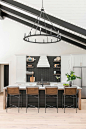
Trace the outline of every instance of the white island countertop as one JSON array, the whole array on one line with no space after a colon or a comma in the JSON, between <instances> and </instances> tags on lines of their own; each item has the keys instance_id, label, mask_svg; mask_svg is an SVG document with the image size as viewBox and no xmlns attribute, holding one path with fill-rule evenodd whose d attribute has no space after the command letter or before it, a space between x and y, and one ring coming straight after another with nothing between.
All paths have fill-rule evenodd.
<instances>
[{"instance_id":1,"label":"white island countertop","mask_svg":"<svg viewBox=\"0 0 86 129\"><path fill-rule=\"evenodd\" d=\"M55 86L53 87L58 87L58 89L64 89L63 83L51 82L50 81L50 85L43 85L43 88L42 85L37 85L37 82L29 82L29 83L15 84L4 87L5 90L7 87L13 86L17 87L15 86L19 86L19 89L26 89L27 86L31 86L29 87L34 86L32 87L37 86L38 86L40 90L45 89L46 86L53 86L51 87ZM82 89L82 88L76 85L71 86L73 87L77 87L77 89ZM71 88L70 86L69 88Z\"/></svg>"}]
</instances>

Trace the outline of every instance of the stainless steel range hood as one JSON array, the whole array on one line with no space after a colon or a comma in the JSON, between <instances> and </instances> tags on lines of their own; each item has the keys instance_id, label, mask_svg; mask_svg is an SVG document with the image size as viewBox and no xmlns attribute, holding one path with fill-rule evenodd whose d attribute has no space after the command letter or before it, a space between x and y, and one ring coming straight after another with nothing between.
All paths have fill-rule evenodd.
<instances>
[{"instance_id":1,"label":"stainless steel range hood","mask_svg":"<svg viewBox=\"0 0 86 129\"><path fill-rule=\"evenodd\" d=\"M38 67L50 67L49 61L48 60L46 56L40 56L37 66Z\"/></svg>"}]
</instances>

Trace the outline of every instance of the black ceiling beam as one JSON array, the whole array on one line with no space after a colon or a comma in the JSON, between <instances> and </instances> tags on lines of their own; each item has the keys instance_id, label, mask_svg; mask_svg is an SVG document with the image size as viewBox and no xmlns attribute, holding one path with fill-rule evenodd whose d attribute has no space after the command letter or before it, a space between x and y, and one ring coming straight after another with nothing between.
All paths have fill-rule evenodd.
<instances>
[{"instance_id":1,"label":"black ceiling beam","mask_svg":"<svg viewBox=\"0 0 86 129\"><path fill-rule=\"evenodd\" d=\"M51 21L54 23L66 28L73 31L86 36L86 30L84 29L69 23L62 20L53 16L47 14ZM33 8L29 6L24 5L18 2L11 0L1 0L3 1L17 7L22 9L26 11L28 11L33 14L39 16L40 12L41 11L37 11L39 10Z\"/></svg>"},{"instance_id":2,"label":"black ceiling beam","mask_svg":"<svg viewBox=\"0 0 86 129\"><path fill-rule=\"evenodd\" d=\"M3 15L4 17L3 12L0 8L0 20L3 20L4 19Z\"/></svg>"},{"instance_id":3,"label":"black ceiling beam","mask_svg":"<svg viewBox=\"0 0 86 129\"><path fill-rule=\"evenodd\" d=\"M16 15L31 21L34 22L37 20L35 18L28 16L19 12L9 8L2 5L1 4L1 9L2 9ZM56 27L54 28L58 31L59 29L60 33L61 33L65 35L75 39L76 40L83 42L85 45L86 43L86 39L80 37L65 31ZM51 27L53 26L46 23L46 27L50 29L52 28L53 30L55 29ZM45 22L40 21L39 24L43 26L45 26L44 23ZM36 22L36 23L37 23L38 22Z\"/></svg>"},{"instance_id":4,"label":"black ceiling beam","mask_svg":"<svg viewBox=\"0 0 86 129\"><path fill-rule=\"evenodd\" d=\"M28 26L31 27L34 25L32 24L27 22L16 17L10 15L6 13L4 13L4 17L5 16L11 19L23 24ZM79 42L72 41L72 40L67 38L63 36L62 37L61 36L62 40L67 42L71 44L81 48L85 50L86 50L86 46L82 44L77 43ZM45 33L46 31L46 30L45 29L41 29L41 31ZM32 27L35 29L36 27L37 26ZM38 30L40 30L40 27L38 27ZM49 33L50 33L50 31L48 31L46 32ZM55 33L52 34L57 35Z\"/></svg>"}]
</instances>

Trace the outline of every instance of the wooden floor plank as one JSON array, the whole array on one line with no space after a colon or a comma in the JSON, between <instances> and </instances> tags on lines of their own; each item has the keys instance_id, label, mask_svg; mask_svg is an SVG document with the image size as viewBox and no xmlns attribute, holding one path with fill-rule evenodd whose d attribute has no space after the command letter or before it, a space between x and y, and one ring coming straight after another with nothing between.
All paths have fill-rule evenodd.
<instances>
[{"instance_id":1,"label":"wooden floor plank","mask_svg":"<svg viewBox=\"0 0 86 129\"><path fill-rule=\"evenodd\" d=\"M45 113L45 109L40 107L39 114L37 108L28 108L28 112L26 114L26 109L24 108L20 108L20 112L18 114L18 109L16 108L9 108L7 114L5 109L3 109L3 94L0 94L0 129L68 129L86 129L86 99L82 99L81 103L82 107L82 110L79 110L78 108L78 113L76 113L76 110L71 108L72 109L66 108L66 113L64 113L64 110L60 108L59 107L58 113L55 111L58 111L54 108L47 108L47 113Z\"/></svg>"}]
</instances>

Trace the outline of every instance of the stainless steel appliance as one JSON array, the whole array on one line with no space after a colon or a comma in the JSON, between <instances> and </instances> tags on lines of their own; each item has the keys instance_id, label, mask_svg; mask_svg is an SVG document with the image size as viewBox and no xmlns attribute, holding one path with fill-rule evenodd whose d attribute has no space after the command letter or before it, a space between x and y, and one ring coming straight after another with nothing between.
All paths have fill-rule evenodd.
<instances>
[{"instance_id":1,"label":"stainless steel appliance","mask_svg":"<svg viewBox=\"0 0 86 129\"><path fill-rule=\"evenodd\" d=\"M73 84L76 85L80 86L82 88L81 93L81 98L86 98L86 67L82 67L76 66L77 67L73 67L73 71L76 73L74 74L78 76L82 78L81 79L77 79L73 81Z\"/></svg>"}]
</instances>

